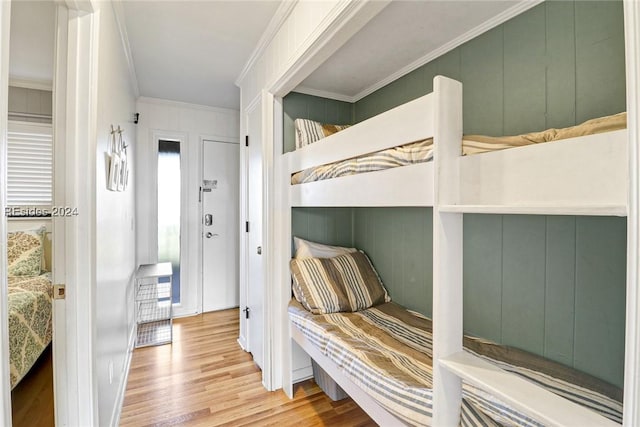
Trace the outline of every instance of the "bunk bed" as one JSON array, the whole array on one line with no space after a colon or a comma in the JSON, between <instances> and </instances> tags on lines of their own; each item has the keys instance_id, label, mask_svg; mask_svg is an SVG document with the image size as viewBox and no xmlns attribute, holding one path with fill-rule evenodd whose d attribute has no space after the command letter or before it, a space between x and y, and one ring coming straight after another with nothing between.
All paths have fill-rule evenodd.
<instances>
[{"instance_id":1,"label":"bunk bed","mask_svg":"<svg viewBox=\"0 0 640 427\"><path fill-rule=\"evenodd\" d=\"M469 424L469 411L479 417L478 424L490 423L472 406L480 400L494 400L518 413L523 424L540 425L617 425L617 423L522 378L511 365L477 353L463 350L462 314L462 217L464 213L547 214L574 215L626 215L627 178L626 129L566 139L559 144L535 144L517 149L462 156L462 87L458 82L439 76L434 79L434 92L283 156L286 167L286 208L306 206L421 206L434 208L434 239L433 380L426 417L415 421L373 397L369 387L343 367L344 355L335 356L336 345L333 338L324 338L305 311L293 303L289 310L289 336L381 425L423 424L458 425L462 413ZM292 185L290 177L303 170L432 138L435 160L390 169ZM621 405L613 419L620 422ZM333 345L334 357L325 349ZM291 241L291 233L283 238Z\"/></svg>"}]
</instances>

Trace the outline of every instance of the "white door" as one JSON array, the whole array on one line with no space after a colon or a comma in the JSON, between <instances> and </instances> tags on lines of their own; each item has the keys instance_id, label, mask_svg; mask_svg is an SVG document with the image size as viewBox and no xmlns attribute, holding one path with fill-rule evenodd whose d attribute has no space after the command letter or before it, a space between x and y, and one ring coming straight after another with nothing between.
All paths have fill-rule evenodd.
<instances>
[{"instance_id":1,"label":"white door","mask_svg":"<svg viewBox=\"0 0 640 427\"><path fill-rule=\"evenodd\" d=\"M247 123L249 145L248 150L248 190L247 195L248 223L248 275L247 298L248 334L248 350L252 353L255 363L261 368L263 367L264 345L264 302L265 294L264 289L263 260L261 255L262 247L262 215L263 199L262 195L263 183L262 152L262 138L261 102L257 104L248 114Z\"/></svg>"},{"instance_id":2,"label":"white door","mask_svg":"<svg viewBox=\"0 0 640 427\"><path fill-rule=\"evenodd\" d=\"M202 200L202 260L203 312L226 309L239 306L238 259L239 222L238 218L239 178L239 145L235 143L220 142L203 140L203 177L201 194Z\"/></svg>"}]
</instances>

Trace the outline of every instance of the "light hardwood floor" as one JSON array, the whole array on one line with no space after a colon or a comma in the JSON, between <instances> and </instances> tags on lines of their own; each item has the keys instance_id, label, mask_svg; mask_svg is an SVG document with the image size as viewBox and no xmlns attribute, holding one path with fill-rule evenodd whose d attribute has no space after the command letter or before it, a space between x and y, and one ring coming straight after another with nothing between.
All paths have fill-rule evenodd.
<instances>
[{"instance_id":1,"label":"light hardwood floor","mask_svg":"<svg viewBox=\"0 0 640 427\"><path fill-rule=\"evenodd\" d=\"M373 426L377 425L350 399L333 402L310 380L296 386L294 399L288 399L282 391L268 392L261 386L261 374L249 354L241 350L237 343L239 310L234 309L174 320L174 342L170 345L142 348L134 351L121 418L121 426L241 426L245 425L258 426L274 425L283 426Z\"/></svg>"}]
</instances>

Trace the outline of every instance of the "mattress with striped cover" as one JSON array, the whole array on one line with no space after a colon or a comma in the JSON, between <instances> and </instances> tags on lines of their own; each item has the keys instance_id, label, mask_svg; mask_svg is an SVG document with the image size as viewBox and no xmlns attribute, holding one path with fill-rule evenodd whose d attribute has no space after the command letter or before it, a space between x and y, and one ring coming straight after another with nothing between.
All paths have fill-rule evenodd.
<instances>
[{"instance_id":1,"label":"mattress with striped cover","mask_svg":"<svg viewBox=\"0 0 640 427\"><path fill-rule=\"evenodd\" d=\"M292 175L291 185L306 183L356 174L376 171L423 162L431 161L433 157L433 138L427 139L340 161L303 170ZM559 129L552 128L543 131L511 136L494 137L481 135L464 135L461 148L463 155L470 155L555 141L576 137L624 129L626 125L626 112L614 115L602 117L590 120L575 126Z\"/></svg>"},{"instance_id":2,"label":"mattress with striped cover","mask_svg":"<svg viewBox=\"0 0 640 427\"><path fill-rule=\"evenodd\" d=\"M293 299L289 306L289 316L292 322L312 344L337 365L346 376L390 412L410 425L430 425L432 413L432 344L431 323L428 318L390 302L358 312L315 315L307 311ZM620 389L577 371L528 353L465 336L465 350L492 362L501 368L534 382L557 394L596 411L620 424L622 419L622 393ZM489 394L467 383L463 383L463 401L461 413L461 426L541 426L542 424L515 410Z\"/></svg>"}]
</instances>

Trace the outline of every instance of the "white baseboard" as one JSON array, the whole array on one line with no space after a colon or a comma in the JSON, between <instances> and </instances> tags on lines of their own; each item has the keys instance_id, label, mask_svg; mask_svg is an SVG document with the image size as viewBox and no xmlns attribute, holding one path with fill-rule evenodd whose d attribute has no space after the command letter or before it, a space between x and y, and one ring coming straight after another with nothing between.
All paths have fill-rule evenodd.
<instances>
[{"instance_id":1,"label":"white baseboard","mask_svg":"<svg viewBox=\"0 0 640 427\"><path fill-rule=\"evenodd\" d=\"M293 370L292 375L292 383L294 384L313 378L313 375L312 366L311 365Z\"/></svg>"},{"instance_id":2,"label":"white baseboard","mask_svg":"<svg viewBox=\"0 0 640 427\"><path fill-rule=\"evenodd\" d=\"M246 352L247 351L246 340L243 336L240 336L237 340L237 341L239 345L242 349L242 350Z\"/></svg>"},{"instance_id":3,"label":"white baseboard","mask_svg":"<svg viewBox=\"0 0 640 427\"><path fill-rule=\"evenodd\" d=\"M136 325L134 324L131 329L130 334L127 354L123 369L123 372L121 376L122 380L120 384L110 423L109 425L113 427L118 427L120 423L120 418L125 395L132 358L132 356L135 344L136 334Z\"/></svg>"}]
</instances>

